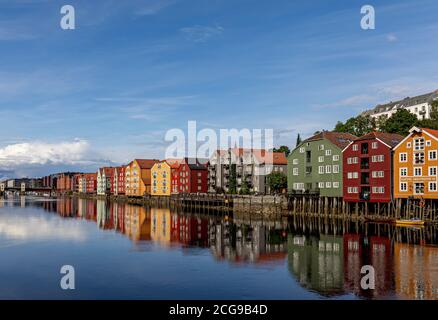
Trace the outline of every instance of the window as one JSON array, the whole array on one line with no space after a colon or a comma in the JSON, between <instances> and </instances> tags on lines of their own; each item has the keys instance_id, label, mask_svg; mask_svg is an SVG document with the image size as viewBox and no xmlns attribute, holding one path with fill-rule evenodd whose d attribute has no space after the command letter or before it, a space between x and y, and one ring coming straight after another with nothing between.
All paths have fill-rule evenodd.
<instances>
[{"instance_id":1,"label":"window","mask_svg":"<svg viewBox=\"0 0 438 320\"><path fill-rule=\"evenodd\" d=\"M358 151L358 145L356 144L354 144L352 148L353 151Z\"/></svg>"},{"instance_id":2,"label":"window","mask_svg":"<svg viewBox=\"0 0 438 320\"><path fill-rule=\"evenodd\" d=\"M299 173L298 168L293 168L293 175L295 176L299 175Z\"/></svg>"},{"instance_id":3,"label":"window","mask_svg":"<svg viewBox=\"0 0 438 320\"><path fill-rule=\"evenodd\" d=\"M429 161L430 160L437 160L437 152L436 150L432 150L428 152Z\"/></svg>"},{"instance_id":4,"label":"window","mask_svg":"<svg viewBox=\"0 0 438 320\"><path fill-rule=\"evenodd\" d=\"M384 160L384 155L374 155L376 156L372 156L372 162L383 162Z\"/></svg>"},{"instance_id":5,"label":"window","mask_svg":"<svg viewBox=\"0 0 438 320\"><path fill-rule=\"evenodd\" d=\"M436 192L437 190L437 183L435 182L429 182L429 191L431 191Z\"/></svg>"},{"instance_id":6,"label":"window","mask_svg":"<svg viewBox=\"0 0 438 320\"><path fill-rule=\"evenodd\" d=\"M400 185L400 191L405 192L407 191L407 183L405 182L401 182Z\"/></svg>"},{"instance_id":7,"label":"window","mask_svg":"<svg viewBox=\"0 0 438 320\"><path fill-rule=\"evenodd\" d=\"M325 170L327 174L331 173L331 166L330 165L326 165L326 169Z\"/></svg>"},{"instance_id":8,"label":"window","mask_svg":"<svg viewBox=\"0 0 438 320\"><path fill-rule=\"evenodd\" d=\"M417 164L424 164L425 160L425 157L423 152L418 152L414 154L414 163Z\"/></svg>"},{"instance_id":9,"label":"window","mask_svg":"<svg viewBox=\"0 0 438 320\"><path fill-rule=\"evenodd\" d=\"M305 152L305 148L303 147L302 146L299 150L300 153L304 153Z\"/></svg>"},{"instance_id":10,"label":"window","mask_svg":"<svg viewBox=\"0 0 438 320\"><path fill-rule=\"evenodd\" d=\"M324 188L324 182L319 182L318 185L319 188L322 189Z\"/></svg>"},{"instance_id":11,"label":"window","mask_svg":"<svg viewBox=\"0 0 438 320\"><path fill-rule=\"evenodd\" d=\"M378 142L373 142L372 145L372 149L377 149L378 147Z\"/></svg>"},{"instance_id":12,"label":"window","mask_svg":"<svg viewBox=\"0 0 438 320\"><path fill-rule=\"evenodd\" d=\"M293 163L294 165L298 165L299 163L299 159L293 159Z\"/></svg>"},{"instance_id":13,"label":"window","mask_svg":"<svg viewBox=\"0 0 438 320\"><path fill-rule=\"evenodd\" d=\"M422 169L421 167L418 167L414 168L414 176L422 176Z\"/></svg>"},{"instance_id":14,"label":"window","mask_svg":"<svg viewBox=\"0 0 438 320\"><path fill-rule=\"evenodd\" d=\"M319 145L318 150L324 150L324 145Z\"/></svg>"},{"instance_id":15,"label":"window","mask_svg":"<svg viewBox=\"0 0 438 320\"><path fill-rule=\"evenodd\" d=\"M323 162L324 162L324 156L320 156L319 155L318 160L320 163Z\"/></svg>"},{"instance_id":16,"label":"window","mask_svg":"<svg viewBox=\"0 0 438 320\"><path fill-rule=\"evenodd\" d=\"M296 190L304 190L304 183L294 183L293 185L293 189Z\"/></svg>"},{"instance_id":17,"label":"window","mask_svg":"<svg viewBox=\"0 0 438 320\"><path fill-rule=\"evenodd\" d=\"M358 157L354 157L353 159L353 163L356 164L358 163Z\"/></svg>"},{"instance_id":18,"label":"window","mask_svg":"<svg viewBox=\"0 0 438 320\"><path fill-rule=\"evenodd\" d=\"M399 157L400 162L407 162L407 153L400 153Z\"/></svg>"},{"instance_id":19,"label":"window","mask_svg":"<svg viewBox=\"0 0 438 320\"><path fill-rule=\"evenodd\" d=\"M407 170L409 169L405 168L400 168L400 176L407 176Z\"/></svg>"},{"instance_id":20,"label":"window","mask_svg":"<svg viewBox=\"0 0 438 320\"><path fill-rule=\"evenodd\" d=\"M339 165L333 165L333 173L339 173Z\"/></svg>"},{"instance_id":21,"label":"window","mask_svg":"<svg viewBox=\"0 0 438 320\"><path fill-rule=\"evenodd\" d=\"M325 151L325 155L327 156L331 156L332 154L332 150L329 149Z\"/></svg>"},{"instance_id":22,"label":"window","mask_svg":"<svg viewBox=\"0 0 438 320\"><path fill-rule=\"evenodd\" d=\"M384 171L373 171L372 173L372 177L375 178L383 178L384 176Z\"/></svg>"},{"instance_id":23,"label":"window","mask_svg":"<svg viewBox=\"0 0 438 320\"><path fill-rule=\"evenodd\" d=\"M429 167L429 176L437 176L437 167Z\"/></svg>"},{"instance_id":24,"label":"window","mask_svg":"<svg viewBox=\"0 0 438 320\"><path fill-rule=\"evenodd\" d=\"M424 183L414 183L414 190L415 194L424 194Z\"/></svg>"},{"instance_id":25,"label":"window","mask_svg":"<svg viewBox=\"0 0 438 320\"><path fill-rule=\"evenodd\" d=\"M324 166L319 166L318 171L319 174L324 174Z\"/></svg>"},{"instance_id":26,"label":"window","mask_svg":"<svg viewBox=\"0 0 438 320\"><path fill-rule=\"evenodd\" d=\"M352 158L348 157L350 158L347 158L347 164L352 164Z\"/></svg>"},{"instance_id":27,"label":"window","mask_svg":"<svg viewBox=\"0 0 438 320\"><path fill-rule=\"evenodd\" d=\"M407 143L407 147L409 150L412 146L412 143L410 142Z\"/></svg>"},{"instance_id":28,"label":"window","mask_svg":"<svg viewBox=\"0 0 438 320\"><path fill-rule=\"evenodd\" d=\"M432 144L431 145L431 140L427 140L426 142L426 146L430 147Z\"/></svg>"},{"instance_id":29,"label":"window","mask_svg":"<svg viewBox=\"0 0 438 320\"><path fill-rule=\"evenodd\" d=\"M424 142L425 144L424 138L416 138L418 139L414 139L414 150L418 151L420 150L424 150Z\"/></svg>"},{"instance_id":30,"label":"window","mask_svg":"<svg viewBox=\"0 0 438 320\"><path fill-rule=\"evenodd\" d=\"M333 182L333 188L339 188L339 182Z\"/></svg>"},{"instance_id":31,"label":"window","mask_svg":"<svg viewBox=\"0 0 438 320\"><path fill-rule=\"evenodd\" d=\"M333 155L333 159L332 157L333 161L339 161L339 155Z\"/></svg>"},{"instance_id":32,"label":"window","mask_svg":"<svg viewBox=\"0 0 438 320\"><path fill-rule=\"evenodd\" d=\"M326 188L331 188L331 182L326 182L326 186L325 184Z\"/></svg>"}]
</instances>

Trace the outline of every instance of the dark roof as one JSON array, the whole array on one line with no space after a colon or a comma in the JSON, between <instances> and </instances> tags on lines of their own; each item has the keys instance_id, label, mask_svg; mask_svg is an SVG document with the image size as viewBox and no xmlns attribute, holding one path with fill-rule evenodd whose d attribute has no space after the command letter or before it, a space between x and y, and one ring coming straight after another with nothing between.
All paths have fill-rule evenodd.
<instances>
[{"instance_id":1,"label":"dark roof","mask_svg":"<svg viewBox=\"0 0 438 320\"><path fill-rule=\"evenodd\" d=\"M376 132L372 132L368 134L367 134L356 139L355 141L369 140L372 139L379 139L392 148L393 148L399 144L404 138L402 135L391 133Z\"/></svg>"},{"instance_id":2,"label":"dark roof","mask_svg":"<svg viewBox=\"0 0 438 320\"><path fill-rule=\"evenodd\" d=\"M184 161L188 166L191 170L205 170L207 169L205 165L203 164L206 164L208 160L207 159L191 158L187 158L187 156L184 160Z\"/></svg>"},{"instance_id":3,"label":"dark roof","mask_svg":"<svg viewBox=\"0 0 438 320\"><path fill-rule=\"evenodd\" d=\"M343 149L356 139L357 139L357 137L351 134L347 133L333 132L327 131L323 131L319 133L318 133L311 137L303 141L304 142L308 142L320 140L325 139L329 140L332 143L337 146L341 149Z\"/></svg>"},{"instance_id":4,"label":"dark roof","mask_svg":"<svg viewBox=\"0 0 438 320\"><path fill-rule=\"evenodd\" d=\"M388 111L395 109L395 110L410 107L418 104L429 103L433 102L433 101L438 99L438 90L425 94L413 97L407 97L401 100L395 102L391 102L377 106L371 110L366 111L362 114L367 115L377 114Z\"/></svg>"}]
</instances>

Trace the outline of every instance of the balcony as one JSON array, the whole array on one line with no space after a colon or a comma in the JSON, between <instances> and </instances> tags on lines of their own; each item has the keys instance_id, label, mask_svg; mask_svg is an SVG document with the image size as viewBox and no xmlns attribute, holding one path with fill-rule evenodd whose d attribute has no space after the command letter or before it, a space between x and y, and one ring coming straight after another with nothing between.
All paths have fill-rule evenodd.
<instances>
[{"instance_id":1,"label":"balcony","mask_svg":"<svg viewBox=\"0 0 438 320\"><path fill-rule=\"evenodd\" d=\"M371 196L370 188L368 187L364 187L366 188L362 188L359 197L360 195L360 200L367 201L371 200L370 199L370 194Z\"/></svg>"},{"instance_id":2,"label":"balcony","mask_svg":"<svg viewBox=\"0 0 438 320\"><path fill-rule=\"evenodd\" d=\"M362 143L361 146L361 154L365 155L368 154L369 150L369 148L368 143Z\"/></svg>"},{"instance_id":3,"label":"balcony","mask_svg":"<svg viewBox=\"0 0 438 320\"><path fill-rule=\"evenodd\" d=\"M368 170L369 168L369 158L361 158L360 168L363 170Z\"/></svg>"},{"instance_id":4,"label":"balcony","mask_svg":"<svg viewBox=\"0 0 438 320\"><path fill-rule=\"evenodd\" d=\"M370 181L369 177L369 173L361 173L361 184L364 185L369 185Z\"/></svg>"}]
</instances>

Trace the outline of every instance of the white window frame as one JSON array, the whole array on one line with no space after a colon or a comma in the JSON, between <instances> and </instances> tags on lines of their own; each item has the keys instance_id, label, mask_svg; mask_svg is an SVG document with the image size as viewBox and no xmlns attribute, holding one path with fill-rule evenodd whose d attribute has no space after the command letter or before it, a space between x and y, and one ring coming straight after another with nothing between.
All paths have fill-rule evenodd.
<instances>
[{"instance_id":1,"label":"white window frame","mask_svg":"<svg viewBox=\"0 0 438 320\"><path fill-rule=\"evenodd\" d=\"M331 174L332 173L331 170L331 168L332 170L331 165L326 165L325 171L327 174Z\"/></svg>"},{"instance_id":2,"label":"white window frame","mask_svg":"<svg viewBox=\"0 0 438 320\"><path fill-rule=\"evenodd\" d=\"M294 159L293 160L293 165L298 165L299 164L299 160L300 159L296 158Z\"/></svg>"},{"instance_id":3,"label":"white window frame","mask_svg":"<svg viewBox=\"0 0 438 320\"><path fill-rule=\"evenodd\" d=\"M318 162L321 163L325 162L324 161L324 156L319 156L318 158Z\"/></svg>"},{"instance_id":4,"label":"white window frame","mask_svg":"<svg viewBox=\"0 0 438 320\"><path fill-rule=\"evenodd\" d=\"M374 141L376 142L372 142L372 149L378 149L378 142Z\"/></svg>"},{"instance_id":5,"label":"white window frame","mask_svg":"<svg viewBox=\"0 0 438 320\"><path fill-rule=\"evenodd\" d=\"M354 151L358 151L359 150L358 145L359 144L353 144L352 149Z\"/></svg>"},{"instance_id":6,"label":"white window frame","mask_svg":"<svg viewBox=\"0 0 438 320\"><path fill-rule=\"evenodd\" d=\"M428 153L428 160L430 161L434 161L438 159L438 151L436 150L429 150ZM433 159L431 156L432 153L436 154L435 155L435 156Z\"/></svg>"},{"instance_id":7,"label":"white window frame","mask_svg":"<svg viewBox=\"0 0 438 320\"><path fill-rule=\"evenodd\" d=\"M325 167L323 166L319 166L318 169L318 173L320 174L324 174L325 172Z\"/></svg>"},{"instance_id":8,"label":"white window frame","mask_svg":"<svg viewBox=\"0 0 438 320\"><path fill-rule=\"evenodd\" d=\"M335 174L339 173L339 165L333 165L332 172Z\"/></svg>"},{"instance_id":9,"label":"white window frame","mask_svg":"<svg viewBox=\"0 0 438 320\"><path fill-rule=\"evenodd\" d=\"M438 167L436 166L430 166L428 169L429 176L437 176L438 171ZM435 172L433 175L432 171L436 171Z\"/></svg>"},{"instance_id":10,"label":"white window frame","mask_svg":"<svg viewBox=\"0 0 438 320\"><path fill-rule=\"evenodd\" d=\"M326 151L325 149L325 155L327 156L331 156L332 154L332 150L331 149L327 149Z\"/></svg>"},{"instance_id":11,"label":"white window frame","mask_svg":"<svg viewBox=\"0 0 438 320\"><path fill-rule=\"evenodd\" d=\"M408 168L406 167L401 167L400 170L400 176L404 176L402 177L408 176ZM403 174L404 173L406 174Z\"/></svg>"},{"instance_id":12,"label":"white window frame","mask_svg":"<svg viewBox=\"0 0 438 320\"><path fill-rule=\"evenodd\" d=\"M438 190L438 186L436 181L430 181L428 184L428 191L431 192L437 192ZM433 188L430 186L434 185L434 188Z\"/></svg>"},{"instance_id":13,"label":"white window frame","mask_svg":"<svg viewBox=\"0 0 438 320\"><path fill-rule=\"evenodd\" d=\"M414 176L417 177L421 177L423 176L422 167L414 167ZM417 171L418 169L420 172L420 173L418 176Z\"/></svg>"},{"instance_id":14,"label":"white window frame","mask_svg":"<svg viewBox=\"0 0 438 320\"><path fill-rule=\"evenodd\" d=\"M408 162L407 161L407 153L400 153L399 156L399 162L404 163Z\"/></svg>"},{"instance_id":15,"label":"white window frame","mask_svg":"<svg viewBox=\"0 0 438 320\"><path fill-rule=\"evenodd\" d=\"M293 174L294 176L298 176L299 174L299 168L293 168Z\"/></svg>"},{"instance_id":16,"label":"white window frame","mask_svg":"<svg viewBox=\"0 0 438 320\"><path fill-rule=\"evenodd\" d=\"M402 192L407 192L408 190L408 186L407 182L400 182L399 191Z\"/></svg>"},{"instance_id":17,"label":"white window frame","mask_svg":"<svg viewBox=\"0 0 438 320\"><path fill-rule=\"evenodd\" d=\"M304 147L300 147L299 151L300 153L304 153L305 152L305 148Z\"/></svg>"}]
</instances>

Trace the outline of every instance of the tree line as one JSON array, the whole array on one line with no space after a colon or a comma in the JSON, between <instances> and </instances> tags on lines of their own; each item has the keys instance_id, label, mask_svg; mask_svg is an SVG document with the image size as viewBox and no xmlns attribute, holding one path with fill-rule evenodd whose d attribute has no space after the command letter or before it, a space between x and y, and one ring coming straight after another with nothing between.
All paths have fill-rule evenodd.
<instances>
[{"instance_id":1,"label":"tree line","mask_svg":"<svg viewBox=\"0 0 438 320\"><path fill-rule=\"evenodd\" d=\"M405 136L409 133L410 128L414 126L434 129L438 129L438 101L434 101L431 108L430 119L418 119L416 115L413 114L406 109L399 109L389 118L382 116L376 119L370 116L360 115L349 119L344 123L340 121L335 126L334 131L348 133L358 136L364 135L374 131L392 133L396 133Z\"/></svg>"}]
</instances>

